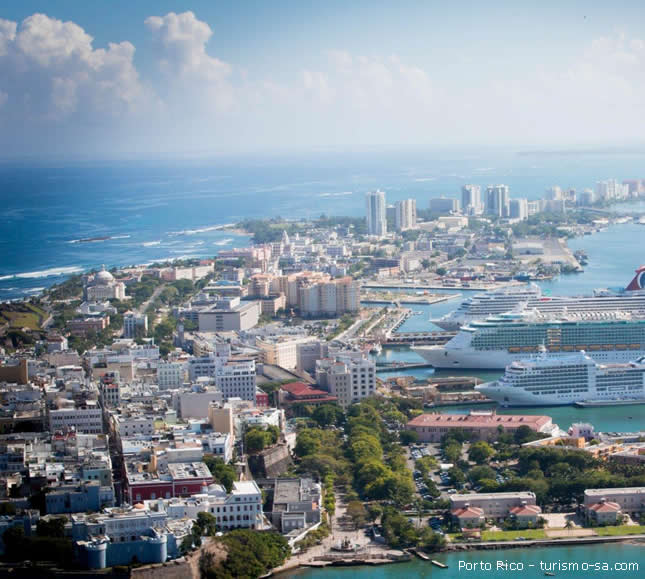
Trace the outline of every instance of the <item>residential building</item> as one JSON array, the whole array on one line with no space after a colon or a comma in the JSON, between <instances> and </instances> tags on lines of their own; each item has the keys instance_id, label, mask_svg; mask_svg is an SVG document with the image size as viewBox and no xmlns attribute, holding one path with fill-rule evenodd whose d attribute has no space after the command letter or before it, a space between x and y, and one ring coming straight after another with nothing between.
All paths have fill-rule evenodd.
<instances>
[{"instance_id":1,"label":"residential building","mask_svg":"<svg viewBox=\"0 0 645 579\"><path fill-rule=\"evenodd\" d=\"M97 400L87 400L77 403L71 400L59 400L60 408L49 409L49 427L51 432L75 429L78 433L95 434L103 433L103 419L102 410Z\"/></svg>"},{"instance_id":2,"label":"residential building","mask_svg":"<svg viewBox=\"0 0 645 579\"><path fill-rule=\"evenodd\" d=\"M160 361L157 367L157 382L160 390L173 389L181 387L186 379L187 366L185 362L181 361Z\"/></svg>"},{"instance_id":3,"label":"residential building","mask_svg":"<svg viewBox=\"0 0 645 579\"><path fill-rule=\"evenodd\" d=\"M489 185L486 190L486 214L501 217L509 217L509 204L510 198L509 187L506 185Z\"/></svg>"},{"instance_id":4,"label":"residential building","mask_svg":"<svg viewBox=\"0 0 645 579\"><path fill-rule=\"evenodd\" d=\"M416 208L416 199L405 199L396 203L395 222L395 227L398 232L410 229L414 229L416 226L417 215Z\"/></svg>"},{"instance_id":5,"label":"residential building","mask_svg":"<svg viewBox=\"0 0 645 579\"><path fill-rule=\"evenodd\" d=\"M485 518L484 511L482 508L470 506L468 503L464 506L450 511L453 518L458 524L460 528L474 528L479 527L485 523Z\"/></svg>"},{"instance_id":6,"label":"residential building","mask_svg":"<svg viewBox=\"0 0 645 579\"><path fill-rule=\"evenodd\" d=\"M509 203L509 218L513 219L522 220L526 220L528 217L528 200L523 198L519 198L515 199L511 199Z\"/></svg>"},{"instance_id":7,"label":"residential building","mask_svg":"<svg viewBox=\"0 0 645 579\"><path fill-rule=\"evenodd\" d=\"M223 395L221 391L218 387L198 384L190 387L190 389L177 393L179 414L182 419L193 418L208 418L209 403L223 403Z\"/></svg>"},{"instance_id":8,"label":"residential building","mask_svg":"<svg viewBox=\"0 0 645 579\"><path fill-rule=\"evenodd\" d=\"M256 384L256 370L254 360L244 359L238 360L230 360L218 366L215 376L215 382L222 394L224 402L230 398L238 398L255 402Z\"/></svg>"},{"instance_id":9,"label":"residential building","mask_svg":"<svg viewBox=\"0 0 645 579\"><path fill-rule=\"evenodd\" d=\"M209 451L212 454L223 460L227 463L233 459L234 437L232 433L221 433L216 432L209 434L206 440Z\"/></svg>"},{"instance_id":10,"label":"residential building","mask_svg":"<svg viewBox=\"0 0 645 579\"><path fill-rule=\"evenodd\" d=\"M339 355L332 359L324 359L316 361L316 380L318 384L332 395L336 397L339 405L346 407L374 394L376 385L376 367L374 361L366 358Z\"/></svg>"},{"instance_id":11,"label":"residential building","mask_svg":"<svg viewBox=\"0 0 645 579\"><path fill-rule=\"evenodd\" d=\"M272 511L266 514L274 526L284 534L288 534L296 530L307 528L321 521L321 486L310 479L302 479L275 479L266 481L262 484L262 488L273 494Z\"/></svg>"},{"instance_id":12,"label":"residential building","mask_svg":"<svg viewBox=\"0 0 645 579\"><path fill-rule=\"evenodd\" d=\"M148 331L148 317L146 314L133 312L125 312L123 319L123 334L124 338L133 338L146 336Z\"/></svg>"},{"instance_id":13,"label":"residential building","mask_svg":"<svg viewBox=\"0 0 645 579\"><path fill-rule=\"evenodd\" d=\"M617 502L609 501L603 497L596 503L591 504L586 507L585 513L589 522L596 525L616 525L621 523L623 518L623 514L621 506Z\"/></svg>"},{"instance_id":14,"label":"residential building","mask_svg":"<svg viewBox=\"0 0 645 579\"><path fill-rule=\"evenodd\" d=\"M384 237L387 233L386 206L385 193L378 190L373 192L367 192L366 197L367 229L369 235Z\"/></svg>"},{"instance_id":15,"label":"residential building","mask_svg":"<svg viewBox=\"0 0 645 579\"><path fill-rule=\"evenodd\" d=\"M301 315L306 316L318 316L322 315L335 316L359 311L360 305L360 283L349 277L344 277L325 282L313 283L300 286L298 290L298 303Z\"/></svg>"},{"instance_id":16,"label":"residential building","mask_svg":"<svg viewBox=\"0 0 645 579\"><path fill-rule=\"evenodd\" d=\"M263 363L279 366L286 369L295 369L298 364L298 348L300 344L307 344L316 338L309 337L297 337L293 338L289 336L272 336L263 338L256 338L254 345L263 351Z\"/></svg>"},{"instance_id":17,"label":"residential building","mask_svg":"<svg viewBox=\"0 0 645 579\"><path fill-rule=\"evenodd\" d=\"M519 527L526 528L537 524L542 512L540 507L536 505L523 504L510 509L509 513L509 517L516 522Z\"/></svg>"},{"instance_id":18,"label":"residential building","mask_svg":"<svg viewBox=\"0 0 645 579\"><path fill-rule=\"evenodd\" d=\"M468 184L463 186L461 191L462 195L461 202L461 206L462 212L466 215L476 215L482 213L481 191L481 187L478 185Z\"/></svg>"}]
</instances>

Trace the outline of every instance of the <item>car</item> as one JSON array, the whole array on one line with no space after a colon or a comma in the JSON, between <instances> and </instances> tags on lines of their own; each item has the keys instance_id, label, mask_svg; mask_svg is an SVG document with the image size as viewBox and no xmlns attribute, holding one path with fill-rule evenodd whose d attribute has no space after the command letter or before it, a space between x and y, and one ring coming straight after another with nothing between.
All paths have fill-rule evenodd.
<instances>
[{"instance_id":1,"label":"car","mask_svg":"<svg viewBox=\"0 0 645 579\"><path fill-rule=\"evenodd\" d=\"M457 492L456 489L450 489L446 492L449 494L455 494Z\"/></svg>"}]
</instances>

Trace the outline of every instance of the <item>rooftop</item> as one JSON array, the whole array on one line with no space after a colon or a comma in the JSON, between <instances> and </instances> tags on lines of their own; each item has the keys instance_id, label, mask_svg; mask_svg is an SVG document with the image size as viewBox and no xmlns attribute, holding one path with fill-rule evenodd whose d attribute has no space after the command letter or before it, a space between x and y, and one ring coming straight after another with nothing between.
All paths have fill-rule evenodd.
<instances>
[{"instance_id":1,"label":"rooftop","mask_svg":"<svg viewBox=\"0 0 645 579\"><path fill-rule=\"evenodd\" d=\"M551 422L551 417L547 416L533 415L499 415L491 412L487 413L483 412L472 412L466 415L434 413L420 415L408 422L408 427L412 426L416 427L423 426L446 426L480 428L485 427L495 427L500 425L507 428L511 428L526 425L532 428L539 428Z\"/></svg>"}]
</instances>

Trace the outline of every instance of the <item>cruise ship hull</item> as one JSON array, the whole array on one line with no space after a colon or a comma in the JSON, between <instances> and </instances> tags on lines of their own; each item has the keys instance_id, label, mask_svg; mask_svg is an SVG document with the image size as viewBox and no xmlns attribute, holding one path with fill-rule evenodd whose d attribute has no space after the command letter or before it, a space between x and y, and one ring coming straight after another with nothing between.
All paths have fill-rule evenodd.
<instances>
[{"instance_id":1,"label":"cruise ship hull","mask_svg":"<svg viewBox=\"0 0 645 579\"><path fill-rule=\"evenodd\" d=\"M530 393L517 388L500 385L497 381L475 386L478 391L487 397L503 406L516 406L520 407L537 406L556 406L571 405L580 399L572 396L570 399L563 399L555 396L541 395L536 397Z\"/></svg>"},{"instance_id":2,"label":"cruise ship hull","mask_svg":"<svg viewBox=\"0 0 645 579\"><path fill-rule=\"evenodd\" d=\"M472 348L448 348L441 346L413 346L413 350L435 368L441 369L490 370L503 370L508 365L515 361L525 360L535 354L525 352L511 353L506 350L476 350ZM627 363L637 358L645 356L645 349L633 350L588 351L587 354L598 363ZM570 356L572 352L550 352L546 355L550 358L559 358Z\"/></svg>"}]
</instances>

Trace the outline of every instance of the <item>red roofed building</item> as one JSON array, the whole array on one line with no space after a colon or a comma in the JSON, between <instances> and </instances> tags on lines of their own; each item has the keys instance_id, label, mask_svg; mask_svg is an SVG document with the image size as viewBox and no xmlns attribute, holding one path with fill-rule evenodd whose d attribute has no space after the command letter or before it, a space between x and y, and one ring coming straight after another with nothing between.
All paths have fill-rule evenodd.
<instances>
[{"instance_id":1,"label":"red roofed building","mask_svg":"<svg viewBox=\"0 0 645 579\"><path fill-rule=\"evenodd\" d=\"M311 385L301 382L294 382L281 385L279 395L280 405L284 407L292 407L296 405L308 405L333 404L337 403L337 397L331 395L326 391L318 389Z\"/></svg>"},{"instance_id":2,"label":"red roofed building","mask_svg":"<svg viewBox=\"0 0 645 579\"><path fill-rule=\"evenodd\" d=\"M603 498L597 503L587 506L587 518L593 523L600 525L614 525L622 521L622 511L620 506L617 502L608 501Z\"/></svg>"},{"instance_id":3,"label":"red roofed building","mask_svg":"<svg viewBox=\"0 0 645 579\"><path fill-rule=\"evenodd\" d=\"M522 426L526 426L535 432L548 433L552 430L553 426L551 417L534 415L499 415L492 411L472 411L468 414L448 414L436 413L419 415L407 423L407 429L417 432L420 442L439 442L444 435L453 430L463 430L475 435L480 440L495 440L500 432L513 433Z\"/></svg>"},{"instance_id":4,"label":"red roofed building","mask_svg":"<svg viewBox=\"0 0 645 579\"><path fill-rule=\"evenodd\" d=\"M516 520L520 527L526 527L537 524L538 519L542 512L540 507L536 505L523 504L522 505L511 508L509 512L511 518Z\"/></svg>"},{"instance_id":5,"label":"red roofed building","mask_svg":"<svg viewBox=\"0 0 645 579\"><path fill-rule=\"evenodd\" d=\"M467 505L462 508L456 509L451 511L452 516L457 522L461 528L474 527L478 527L485 522L484 510L478 507L474 507Z\"/></svg>"}]
</instances>

